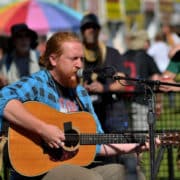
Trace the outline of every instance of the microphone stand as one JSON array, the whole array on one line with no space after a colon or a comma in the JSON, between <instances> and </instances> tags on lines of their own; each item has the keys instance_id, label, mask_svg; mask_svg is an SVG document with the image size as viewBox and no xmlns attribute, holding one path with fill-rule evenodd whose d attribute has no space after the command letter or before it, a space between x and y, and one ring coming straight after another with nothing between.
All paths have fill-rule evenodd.
<instances>
[{"instance_id":1,"label":"microphone stand","mask_svg":"<svg viewBox=\"0 0 180 180\"><path fill-rule=\"evenodd\" d=\"M145 92L145 94L147 94L148 110L147 121L148 121L149 129L150 153L150 171L151 171L150 175L150 179L153 180L155 179L157 171L157 169L159 168L155 167L155 132L155 120L156 122L155 113L155 104L153 90L155 87L159 87L160 85L175 86L180 87L180 84L176 84L158 81L149 80L132 78L117 76L116 75L112 77L115 80L119 80L134 81L140 84L144 85L145 89L145 91L149 90L151 95L148 95L148 93Z\"/></svg>"},{"instance_id":2,"label":"microphone stand","mask_svg":"<svg viewBox=\"0 0 180 180\"><path fill-rule=\"evenodd\" d=\"M151 166L150 170L151 170L150 176L151 178L149 179L153 180L156 178L154 178L155 176L155 172L154 174L155 168L155 163L154 165L155 159L155 140L154 142L155 133L154 135L155 129L155 124L156 120L155 115L155 102L153 96L153 92L149 86L148 85L144 87L148 88L149 88L149 89L152 94L151 96L149 95L147 95L148 107L148 112L147 119L149 127L149 136L150 142L149 140L150 146L150 166Z\"/></svg>"}]
</instances>

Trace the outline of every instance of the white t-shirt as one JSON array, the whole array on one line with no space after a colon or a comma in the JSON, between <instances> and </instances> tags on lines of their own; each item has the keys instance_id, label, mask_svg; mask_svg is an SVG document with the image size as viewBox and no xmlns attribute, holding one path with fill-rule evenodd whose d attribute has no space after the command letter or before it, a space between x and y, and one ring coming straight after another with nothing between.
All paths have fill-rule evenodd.
<instances>
[{"instance_id":1,"label":"white t-shirt","mask_svg":"<svg viewBox=\"0 0 180 180\"><path fill-rule=\"evenodd\" d=\"M166 69L169 63L169 59L168 55L169 51L169 46L164 42L160 41L158 42L154 42L150 47L147 52L150 56L152 56L156 64L161 72L164 72Z\"/></svg>"}]
</instances>

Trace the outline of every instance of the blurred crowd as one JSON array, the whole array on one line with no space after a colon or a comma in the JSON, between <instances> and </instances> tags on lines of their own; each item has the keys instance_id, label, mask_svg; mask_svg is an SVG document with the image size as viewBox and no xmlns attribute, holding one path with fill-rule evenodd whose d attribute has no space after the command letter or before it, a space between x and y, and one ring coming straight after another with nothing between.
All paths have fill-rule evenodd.
<instances>
[{"instance_id":1,"label":"blurred crowd","mask_svg":"<svg viewBox=\"0 0 180 180\"><path fill-rule=\"evenodd\" d=\"M0 35L0 59L1 65L0 69L1 73L1 81L0 85L2 87L8 83L11 83L15 81L20 77L28 74L28 71L38 71L38 67L34 67L30 70L27 67L26 70L22 70L22 66L25 67L24 64L29 64L29 61L17 60L20 57L28 57L30 61L33 59L38 62L39 57L43 52L45 48L47 37L46 35L39 35L34 31L28 27L24 24L15 24L11 29L11 36ZM124 52L120 52L115 46L114 48L119 51L120 55L119 63L122 63L121 67L126 69L126 73L131 77L135 78L139 77L143 78L147 78L147 76L141 75L142 71L136 73L132 66L128 65L129 61L135 62L135 60L131 60L135 57L136 51L143 50L147 56L151 59L151 63L155 63L155 65L160 74L164 73L166 71L172 57L173 49L177 49L177 47L180 43L180 37L174 32L170 24L166 24L162 24L161 29L157 33L154 38L155 39L150 39L148 33L145 29L125 33L124 38L125 39L123 43L125 48ZM11 74L13 70L8 68L12 67L15 60L18 69L15 76ZM100 30L97 39L99 40L101 35L102 35ZM13 59L12 56L17 57L11 62L12 58ZM6 64L6 68L3 67L5 63ZM139 61L144 61L140 60L145 58L140 58ZM130 89L133 87L125 87ZM105 43L102 40L101 44ZM85 48L85 54L87 52ZM153 74L150 74L149 78ZM18 75L19 77L14 77ZM21 63L18 62L21 61Z\"/></svg>"},{"instance_id":2,"label":"blurred crowd","mask_svg":"<svg viewBox=\"0 0 180 180\"><path fill-rule=\"evenodd\" d=\"M141 84L129 83L123 80L114 81L113 78L107 78L100 73L98 74L92 70L97 69L103 69L104 73L109 73L113 76L114 74L120 77L125 77L142 79L172 83L176 83L176 77L180 70L180 37L174 32L169 24L163 24L161 28L153 40L149 39L148 34L146 30L140 30L133 32L127 33L124 42L127 48L124 53L119 52L116 48L107 45L99 40L99 36L101 31L101 25L96 15L92 14L88 14L82 19L80 29L80 34L84 48L84 69L91 69L93 72L82 79L82 83L91 96L95 110L101 122L105 132L117 132L129 129L129 119L127 110L121 92L127 92L142 93L146 91L146 87ZM0 39L0 87L2 88L8 84L15 82L21 78L21 77L29 75L41 69L39 62L39 58L43 53L46 46L47 39L46 35L41 36L31 29L25 24L16 24L11 27L11 37L1 36ZM147 116L148 108L143 96L131 102L132 117L133 121L130 127L135 131L148 130ZM105 163L114 162L122 163L127 167L129 179L137 179L136 169L137 163L137 158L134 154L126 156L125 155L112 158L106 158ZM180 87L163 85L160 84L159 90L168 92L171 91L180 91ZM156 108L158 114L161 112L159 104L161 103L161 97L157 97Z\"/></svg>"}]
</instances>

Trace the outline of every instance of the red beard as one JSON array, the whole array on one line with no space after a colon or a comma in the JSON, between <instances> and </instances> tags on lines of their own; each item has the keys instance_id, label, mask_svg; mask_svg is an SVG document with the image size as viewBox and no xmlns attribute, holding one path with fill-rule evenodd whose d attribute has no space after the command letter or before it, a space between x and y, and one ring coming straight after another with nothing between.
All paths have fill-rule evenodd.
<instances>
[{"instance_id":1,"label":"red beard","mask_svg":"<svg viewBox=\"0 0 180 180\"><path fill-rule=\"evenodd\" d=\"M78 85L80 81L78 77L74 75L73 77L72 75L68 82L68 87L73 88L74 88Z\"/></svg>"}]
</instances>

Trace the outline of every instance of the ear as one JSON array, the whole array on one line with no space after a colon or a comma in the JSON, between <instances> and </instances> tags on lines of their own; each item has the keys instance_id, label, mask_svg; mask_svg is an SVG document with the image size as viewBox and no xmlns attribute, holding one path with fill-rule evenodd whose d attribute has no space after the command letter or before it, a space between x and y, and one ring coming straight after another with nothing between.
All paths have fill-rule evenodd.
<instances>
[{"instance_id":1,"label":"ear","mask_svg":"<svg viewBox=\"0 0 180 180\"><path fill-rule=\"evenodd\" d=\"M49 59L51 63L52 66L56 66L56 59L57 59L55 54L51 54L49 57Z\"/></svg>"}]
</instances>

